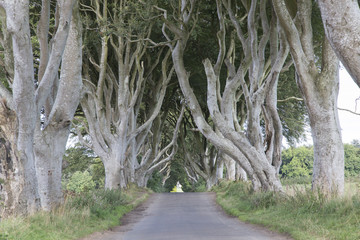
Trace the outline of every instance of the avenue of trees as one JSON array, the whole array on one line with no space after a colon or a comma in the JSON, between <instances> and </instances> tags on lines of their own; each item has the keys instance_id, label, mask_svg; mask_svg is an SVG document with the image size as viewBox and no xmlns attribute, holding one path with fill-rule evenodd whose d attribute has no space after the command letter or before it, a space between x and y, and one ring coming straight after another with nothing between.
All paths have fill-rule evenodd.
<instances>
[{"instance_id":1,"label":"avenue of trees","mask_svg":"<svg viewBox=\"0 0 360 240\"><path fill-rule=\"evenodd\" d=\"M357 45L360 34L356 20L360 13L357 2L341 0L338 4L325 1L265 0L153 0L145 1L123 0L0 0L0 176L1 216L32 213L41 209L48 211L62 203L64 189L75 191L80 188L104 187L108 189L124 189L131 183L144 187L156 179L164 185L173 176L186 177L188 184L204 182L208 190L221 179L250 181L254 190L283 192L280 176L312 176L312 190L330 196L344 194L344 175L354 176L358 173L357 157L359 153L356 144L345 145L346 164L337 109L337 98L339 87L339 58L359 85ZM288 149L282 154L282 146L285 139L291 145L302 140L309 124L314 145L299 157ZM70 134L78 145L64 156ZM75 185L85 178L90 185Z\"/></svg>"}]
</instances>

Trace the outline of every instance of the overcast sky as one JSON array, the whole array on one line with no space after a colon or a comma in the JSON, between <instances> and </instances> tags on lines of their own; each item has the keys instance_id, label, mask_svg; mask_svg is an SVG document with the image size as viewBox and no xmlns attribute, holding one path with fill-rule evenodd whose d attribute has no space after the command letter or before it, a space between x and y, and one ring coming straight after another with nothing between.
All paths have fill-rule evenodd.
<instances>
[{"instance_id":1,"label":"overcast sky","mask_svg":"<svg viewBox=\"0 0 360 240\"><path fill-rule=\"evenodd\" d=\"M338 100L338 107L348 109L355 112L355 111L360 114L360 89L353 81L347 71L342 67L340 71L340 90ZM356 139L360 140L360 115L356 115L345 111L339 110L340 123L342 130L342 138L344 143L351 143L352 140ZM356 99L359 99L357 102L357 107L356 104Z\"/></svg>"}]
</instances>

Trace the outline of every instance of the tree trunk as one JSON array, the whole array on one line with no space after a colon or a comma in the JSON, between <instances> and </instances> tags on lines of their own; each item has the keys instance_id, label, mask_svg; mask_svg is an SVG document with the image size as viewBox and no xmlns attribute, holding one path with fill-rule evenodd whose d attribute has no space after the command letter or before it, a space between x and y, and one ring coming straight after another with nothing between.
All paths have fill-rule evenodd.
<instances>
[{"instance_id":1,"label":"tree trunk","mask_svg":"<svg viewBox=\"0 0 360 240\"><path fill-rule=\"evenodd\" d=\"M7 110L7 114L6 124L1 124L1 130L3 137L0 138L0 202L1 200L0 209L0 217L6 217L14 215L22 215L35 212L41 204L38 197L33 198L32 196L37 194L37 190L35 185L25 181L26 178L24 170L29 170L27 166L22 166L19 156L17 155L18 151L16 147L17 131L17 122L15 113ZM30 172L31 173L36 174L33 167ZM36 184L36 179L32 179ZM29 191L25 189L29 187ZM1 116L4 116L2 111Z\"/></svg>"},{"instance_id":2,"label":"tree trunk","mask_svg":"<svg viewBox=\"0 0 360 240\"><path fill-rule=\"evenodd\" d=\"M58 129L49 125L45 131L37 131L34 139L35 143L34 148L34 152L36 160L36 168L38 183L38 189L41 201L41 205L42 209L48 211L62 203L62 195L61 182L62 172L61 174L62 166L62 161L65 150L66 143L70 132L68 128Z\"/></svg>"},{"instance_id":3,"label":"tree trunk","mask_svg":"<svg viewBox=\"0 0 360 240\"><path fill-rule=\"evenodd\" d=\"M288 11L283 0L273 0L272 2L280 23L286 34L298 76L298 84L303 96L308 109L314 146L314 165L312 186L313 190L327 196L343 194L344 188L344 152L340 128L337 111L337 99L339 87L339 78L338 74L339 62L327 39L325 37L322 46L322 63L320 73L316 64L313 42L313 31L311 24L312 1L310 0L297 2L298 14L297 24L294 23L291 16ZM301 27L301 32L296 28Z\"/></svg>"},{"instance_id":4,"label":"tree trunk","mask_svg":"<svg viewBox=\"0 0 360 240\"><path fill-rule=\"evenodd\" d=\"M359 49L360 41L360 10L358 1L348 0L327 1L323 0L319 0L318 3L320 8L326 35L330 42L333 49L357 85L360 87L360 47Z\"/></svg>"},{"instance_id":5,"label":"tree trunk","mask_svg":"<svg viewBox=\"0 0 360 240\"><path fill-rule=\"evenodd\" d=\"M80 18L77 6L73 11L73 16L71 21L69 33L62 60L60 82L56 93L54 105L47 108L52 111L46 114L48 116L43 129L38 125L35 132L34 145L34 152L35 156L38 182L38 187L41 200L42 209L48 211L57 206L62 202L61 175L63 154L64 156L67 141L70 131L70 125L80 100L80 94L82 86L81 70L82 66L82 32Z\"/></svg>"},{"instance_id":6,"label":"tree trunk","mask_svg":"<svg viewBox=\"0 0 360 240\"><path fill-rule=\"evenodd\" d=\"M317 103L313 101L307 103L314 146L314 159L313 172L312 187L314 191L318 191L326 195L342 195L344 192L344 152L341 134L341 130L338 117L337 106L338 84L338 74L334 76L328 75L321 76L318 82L333 81L334 83L333 87L328 89L327 96L324 98L324 92L319 91L317 95L318 99Z\"/></svg>"},{"instance_id":7,"label":"tree trunk","mask_svg":"<svg viewBox=\"0 0 360 240\"><path fill-rule=\"evenodd\" d=\"M102 157L100 158L103 162L105 170L105 189L120 189L125 184L121 182L123 181L121 174L121 168L119 159L116 156L116 154L112 155L111 154L108 158Z\"/></svg>"},{"instance_id":8,"label":"tree trunk","mask_svg":"<svg viewBox=\"0 0 360 240\"><path fill-rule=\"evenodd\" d=\"M246 172L244 171L239 164L236 164L236 180L246 181L248 180Z\"/></svg>"},{"instance_id":9,"label":"tree trunk","mask_svg":"<svg viewBox=\"0 0 360 240\"><path fill-rule=\"evenodd\" d=\"M11 152L13 173L9 173L10 183L13 203L9 203L10 209L5 210L14 214L23 214L32 213L38 210L39 204L39 196L37 190L37 184L33 151L33 138L37 115L34 96L35 92L33 73L33 57L30 37L29 20L29 1L15 1L13 2L8 2L5 8L7 19L6 18L8 32L11 33L14 62L14 79L12 88L14 112L9 114L17 114L12 120L18 124L12 127L11 132L4 132L8 141L11 143ZM2 111L7 112L11 110L7 108L5 100Z\"/></svg>"},{"instance_id":10,"label":"tree trunk","mask_svg":"<svg viewBox=\"0 0 360 240\"><path fill-rule=\"evenodd\" d=\"M224 165L223 161L219 161L216 171L217 172L217 176L218 180L222 180L223 179Z\"/></svg>"},{"instance_id":11,"label":"tree trunk","mask_svg":"<svg viewBox=\"0 0 360 240\"><path fill-rule=\"evenodd\" d=\"M207 190L212 190L210 189L218 183L218 181L217 172L215 171L211 174L210 174L206 180L206 186Z\"/></svg>"},{"instance_id":12,"label":"tree trunk","mask_svg":"<svg viewBox=\"0 0 360 240\"><path fill-rule=\"evenodd\" d=\"M236 162L228 156L227 155L223 155L224 160L223 160L226 167L226 179L231 181L235 181L236 177Z\"/></svg>"}]
</instances>

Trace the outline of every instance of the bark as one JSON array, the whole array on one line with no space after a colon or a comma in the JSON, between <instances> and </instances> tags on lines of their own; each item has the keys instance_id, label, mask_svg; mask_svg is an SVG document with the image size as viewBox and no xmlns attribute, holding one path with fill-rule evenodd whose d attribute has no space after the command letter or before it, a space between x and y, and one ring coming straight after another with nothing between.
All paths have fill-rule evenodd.
<instances>
[{"instance_id":1,"label":"bark","mask_svg":"<svg viewBox=\"0 0 360 240\"><path fill-rule=\"evenodd\" d=\"M332 50L326 38L324 41L322 51L322 65L320 73L315 64L314 53L312 41L311 14L311 8L312 4L311 0L298 3L298 14L299 24L301 31L297 29L291 17L282 0L273 0L273 4L280 23L285 32L298 75L298 83L308 109L314 146L314 170L312 185L313 191L318 191L326 196L343 194L344 188L344 153L337 111L337 98L339 85L338 72L338 61L335 54Z\"/></svg>"},{"instance_id":2,"label":"bark","mask_svg":"<svg viewBox=\"0 0 360 240\"><path fill-rule=\"evenodd\" d=\"M70 124L74 116L76 109L79 104L82 85L81 71L82 65L82 31L79 13L77 6L72 10L72 5L68 5L73 12L70 23L70 27L62 59L61 69L60 73L59 86L56 85L54 93L50 95L47 103L54 102L51 104L47 104L45 110L46 119L42 127L38 124L35 132L34 145L34 150L38 182L38 189L40 196L42 209L48 211L59 205L62 201L61 177L62 161L67 141L70 131ZM44 52L46 60L47 51ZM55 53L51 52L51 55Z\"/></svg>"},{"instance_id":3,"label":"bark","mask_svg":"<svg viewBox=\"0 0 360 240\"><path fill-rule=\"evenodd\" d=\"M236 179L236 162L232 159L226 155L223 158L225 159L223 160L226 168L226 179L231 181L235 181Z\"/></svg>"},{"instance_id":4,"label":"bark","mask_svg":"<svg viewBox=\"0 0 360 240\"><path fill-rule=\"evenodd\" d=\"M360 71L359 67L360 61L360 48L358 47L360 43L360 11L358 2L349 0L329 1L320 0L318 3L320 8L326 35L329 40L334 51L356 83L360 88Z\"/></svg>"},{"instance_id":5,"label":"bark","mask_svg":"<svg viewBox=\"0 0 360 240\"><path fill-rule=\"evenodd\" d=\"M247 181L248 179L246 173L241 167L239 164L236 164L236 174L235 178L236 180Z\"/></svg>"},{"instance_id":6,"label":"bark","mask_svg":"<svg viewBox=\"0 0 360 240\"><path fill-rule=\"evenodd\" d=\"M39 196L37 190L37 184L33 151L32 147L34 132L36 121L36 107L34 99L34 95L35 91L33 73L33 58L30 38L29 19L28 1L13 1L5 4L7 30L12 35L12 45L14 61L14 73L12 100L14 109L9 109L6 103L8 101L3 101L2 112L9 116L14 116L10 120L16 122L16 124L9 122L2 123L1 126L6 139L11 145L7 148L11 153L12 168L10 168L7 176L10 188L8 194L12 198L8 198L5 207L5 215L10 214L25 214L32 213L38 210L39 204ZM5 131L10 126L10 131Z\"/></svg>"},{"instance_id":7,"label":"bark","mask_svg":"<svg viewBox=\"0 0 360 240\"><path fill-rule=\"evenodd\" d=\"M35 203L31 202L31 197L30 202L26 202L28 197L32 195L26 195L26 188L30 188L32 191L36 191L36 185L32 185L26 184L23 169L27 169L21 163L17 150L17 131L18 127L16 113L8 109L4 103L1 107L1 138L0 149L1 153L0 160L0 179L1 177L0 192L1 199L0 216L3 217L32 213L38 209L40 203L38 197L35 198Z\"/></svg>"}]
</instances>

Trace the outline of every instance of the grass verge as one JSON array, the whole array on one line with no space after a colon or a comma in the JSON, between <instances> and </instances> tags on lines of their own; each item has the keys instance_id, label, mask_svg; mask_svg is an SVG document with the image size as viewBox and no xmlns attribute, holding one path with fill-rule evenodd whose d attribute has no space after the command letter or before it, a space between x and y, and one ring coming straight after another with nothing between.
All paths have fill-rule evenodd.
<instances>
[{"instance_id":1,"label":"grass verge","mask_svg":"<svg viewBox=\"0 0 360 240\"><path fill-rule=\"evenodd\" d=\"M309 189L304 191L295 191L295 194L287 195L280 195L273 193L255 193L250 190L250 186L244 183L236 182L223 182L213 190L217 193L217 201L226 212L244 221L265 226L270 229L283 233L287 233L295 239L303 240L314 239L345 240L360 239L360 195L359 193L339 199L327 199L319 195L313 194Z\"/></svg>"},{"instance_id":2,"label":"grass verge","mask_svg":"<svg viewBox=\"0 0 360 240\"><path fill-rule=\"evenodd\" d=\"M61 207L51 212L40 212L26 218L20 217L4 219L0 224L0 240L15 240L19 239L24 240L44 239L49 240L60 240L77 239L88 235L94 232L105 230L118 225L121 223L121 217L132 210L138 205L146 200L149 195L150 191L131 186L130 188L122 191L99 190L74 196L69 196Z\"/></svg>"}]
</instances>

